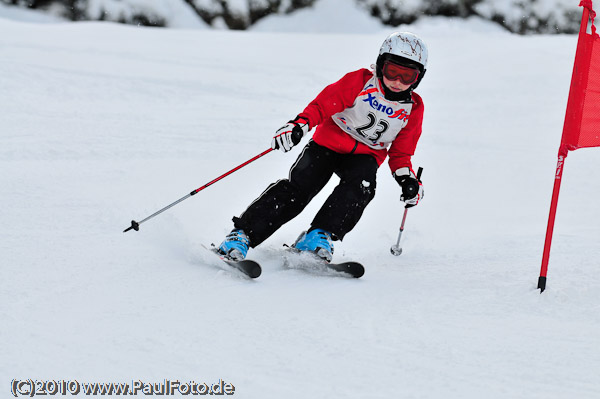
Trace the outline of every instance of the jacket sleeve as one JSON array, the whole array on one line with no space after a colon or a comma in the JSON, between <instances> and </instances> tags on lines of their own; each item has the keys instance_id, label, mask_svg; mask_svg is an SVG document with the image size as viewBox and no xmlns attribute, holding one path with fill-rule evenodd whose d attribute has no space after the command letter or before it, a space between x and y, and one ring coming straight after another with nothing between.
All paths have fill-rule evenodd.
<instances>
[{"instance_id":1,"label":"jacket sleeve","mask_svg":"<svg viewBox=\"0 0 600 399\"><path fill-rule=\"evenodd\" d=\"M353 105L356 98L363 88L365 82L373 76L371 71L365 69L361 69L356 71L348 73L338 81L329 85L322 90L318 95L303 111L299 116L303 117L308 119L310 128L315 127L331 116Z\"/></svg>"},{"instance_id":2,"label":"jacket sleeve","mask_svg":"<svg viewBox=\"0 0 600 399\"><path fill-rule=\"evenodd\" d=\"M421 135L424 110L424 106L421 98L416 93L412 93L415 103L407 124L401 131L391 145L388 153L389 157L388 164L393 174L398 169L404 167L408 167L412 169L411 157L414 155L417 143Z\"/></svg>"}]
</instances>

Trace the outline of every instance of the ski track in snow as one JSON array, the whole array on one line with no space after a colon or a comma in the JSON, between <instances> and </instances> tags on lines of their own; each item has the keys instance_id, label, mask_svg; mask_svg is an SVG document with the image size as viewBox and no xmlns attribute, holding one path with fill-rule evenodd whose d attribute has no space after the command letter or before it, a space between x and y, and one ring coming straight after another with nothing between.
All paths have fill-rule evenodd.
<instances>
[{"instance_id":1,"label":"ski track in snow","mask_svg":"<svg viewBox=\"0 0 600 399\"><path fill-rule=\"evenodd\" d=\"M325 276L284 268L280 259L283 243L293 243L336 183L335 177L305 211L248 256L262 263L263 276L252 281L229 269L201 246L219 242L231 227L231 217L239 213L274 180L284 177L299 152L269 154L125 235L122 230L269 147L271 134L312 100L321 89L349 71L374 64L379 46L388 31L349 35L142 29L106 23L36 25L0 19L0 141L0 206L0 281L0 387L5 396L12 378L73 379L90 382L173 379L217 382L220 378L235 385L237 398L599 398L600 336L598 258L600 182L593 175L600 166L597 149L576 150L566 160L546 293L535 290L576 41L575 35L517 37L474 22L462 26L435 20L412 27L429 44L431 60L420 90L426 105L424 132L412 164L424 167L425 200L408 213L401 257L393 257L388 250L396 240L403 209L398 200L400 192L385 163L379 171L377 194L355 230L336 246L335 260L358 260L366 266L366 275L359 280Z\"/></svg>"}]
</instances>

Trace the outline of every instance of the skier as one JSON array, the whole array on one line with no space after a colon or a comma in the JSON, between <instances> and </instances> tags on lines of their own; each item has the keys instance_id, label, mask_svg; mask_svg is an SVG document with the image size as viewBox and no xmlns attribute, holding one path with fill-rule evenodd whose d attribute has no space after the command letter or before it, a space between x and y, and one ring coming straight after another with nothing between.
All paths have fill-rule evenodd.
<instances>
[{"instance_id":1,"label":"skier","mask_svg":"<svg viewBox=\"0 0 600 399\"><path fill-rule=\"evenodd\" d=\"M313 136L290 169L288 178L273 183L238 217L233 217L234 227L217 249L219 253L233 260L245 259L249 247L255 248L282 226L300 213L317 193L325 186L334 173L340 177L340 182L314 218L308 230L300 234L293 247L300 251L311 251L327 262L331 261L334 250L333 241L342 240L355 226L375 194L377 169L389 154L390 170L403 191L399 199L409 206L416 206L423 197L423 188L412 169L411 160L421 133L424 106L421 97L413 91L421 81L426 71L428 53L425 43L417 36L408 32L395 32L387 37L380 48L376 64L347 74L338 81L328 86L295 118L276 131L270 146L288 153L312 128L316 127Z\"/></svg>"}]
</instances>

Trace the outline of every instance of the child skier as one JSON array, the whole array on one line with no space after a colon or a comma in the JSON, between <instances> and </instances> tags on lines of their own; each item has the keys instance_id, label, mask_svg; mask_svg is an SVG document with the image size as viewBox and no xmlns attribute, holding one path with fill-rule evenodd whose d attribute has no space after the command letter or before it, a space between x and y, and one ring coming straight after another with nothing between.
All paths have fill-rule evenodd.
<instances>
[{"instance_id":1,"label":"child skier","mask_svg":"<svg viewBox=\"0 0 600 399\"><path fill-rule=\"evenodd\" d=\"M271 148L289 152L311 128L318 127L290 170L288 178L273 183L238 217L233 217L234 227L217 249L220 254L235 260L245 259L249 247L256 247L282 226L300 213L310 201L327 183L334 173L340 177L340 182L313 219L309 229L301 234L293 246L300 251L311 251L330 263L334 250L333 241L340 240L357 224L364 210L375 194L377 169L389 154L389 167L402 190L400 200L414 207L423 196L423 188L412 170L411 160L421 133L424 106L421 97L413 92L422 79L426 71L428 52L424 42L414 34L406 32L395 32L386 38L380 49L374 71L363 69L348 73L338 81L328 86L295 118L276 131L271 144Z\"/></svg>"}]
</instances>

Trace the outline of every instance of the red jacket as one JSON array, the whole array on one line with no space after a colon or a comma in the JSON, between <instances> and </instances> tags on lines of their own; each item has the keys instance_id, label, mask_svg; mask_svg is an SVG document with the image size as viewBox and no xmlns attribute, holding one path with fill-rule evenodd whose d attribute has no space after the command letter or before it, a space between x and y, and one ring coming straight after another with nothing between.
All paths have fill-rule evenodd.
<instances>
[{"instance_id":1,"label":"red jacket","mask_svg":"<svg viewBox=\"0 0 600 399\"><path fill-rule=\"evenodd\" d=\"M385 147L374 148L359 141L347 133L334 122L332 116L346 109L354 106L359 101L359 97L375 92L382 96L380 82L374 87L364 91L365 85L373 76L373 72L367 69L361 69L347 74L338 81L324 88L321 92L304 110L300 115L307 119L310 127L318 126L312 137L316 143L339 153L369 154L375 157L380 166L389 153L390 158L388 163L392 172L402 167L408 167L412 169L411 157L414 153L421 134L424 107L421 97L413 91L412 96L413 105L406 125L395 133L397 135L393 140L389 149Z\"/></svg>"}]
</instances>

